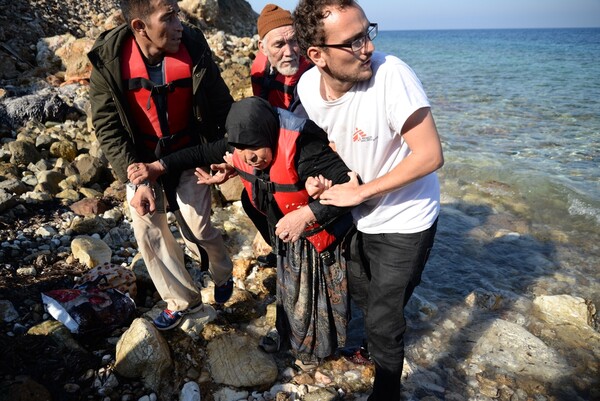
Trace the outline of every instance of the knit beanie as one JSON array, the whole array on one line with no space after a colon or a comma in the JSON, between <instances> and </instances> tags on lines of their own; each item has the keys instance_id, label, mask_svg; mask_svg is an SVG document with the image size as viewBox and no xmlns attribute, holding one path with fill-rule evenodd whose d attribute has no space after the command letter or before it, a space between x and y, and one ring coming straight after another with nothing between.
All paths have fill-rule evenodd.
<instances>
[{"instance_id":1,"label":"knit beanie","mask_svg":"<svg viewBox=\"0 0 600 401\"><path fill-rule=\"evenodd\" d=\"M290 11L283 9L276 5L272 4L267 4L263 9L257 20L257 28L260 39L262 40L267 33L272 30L279 27L293 24L292 17Z\"/></svg>"}]
</instances>

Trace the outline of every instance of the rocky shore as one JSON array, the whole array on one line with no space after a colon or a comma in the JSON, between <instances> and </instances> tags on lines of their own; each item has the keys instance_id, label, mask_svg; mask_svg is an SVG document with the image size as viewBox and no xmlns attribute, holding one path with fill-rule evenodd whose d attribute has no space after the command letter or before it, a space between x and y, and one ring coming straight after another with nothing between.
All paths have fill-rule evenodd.
<instances>
[{"instance_id":1,"label":"rocky shore","mask_svg":"<svg viewBox=\"0 0 600 401\"><path fill-rule=\"evenodd\" d=\"M121 22L116 0L86 2L39 0L0 3L0 400L189 401L204 401L366 400L373 377L373 368L336 356L315 368L298 367L288 353L266 354L257 347L258 339L274 326L275 271L257 267L255 256L265 252L265 246L237 202L240 186L234 182L213 192L214 222L221 230L234 262L235 289L232 299L222 307L214 307L211 283L199 274L199 263L190 254L186 261L191 272L207 287L203 289L204 310L187 316L179 329L159 333L149 322L163 307L146 273L132 233L122 185L117 183L89 124L88 80L90 71L84 55L98 33ZM433 301L432 292L442 290L425 278L408 311L409 332L403 380L405 400L503 400L507 401L600 400L600 336L596 306L589 300L568 294L548 295L539 283L531 297L509 291L491 292L483 289L468 291L451 309ZM84 273L96 265L107 261L130 268L137 276L136 315L130 325L101 336L76 336L45 312L40 293L54 289L72 288ZM183 1L179 3L191 22L202 27L235 99L250 95L249 67L257 46L255 15L246 1ZM498 238L507 246L526 239L531 229L525 221L498 213L493 230L485 226L478 210L457 207L454 199L445 199L436 247L441 252L458 247L451 226L474 227L469 235L481 243ZM543 247L531 246L531 257L538 265L549 263ZM350 331L359 333L360 322Z\"/></svg>"}]
</instances>

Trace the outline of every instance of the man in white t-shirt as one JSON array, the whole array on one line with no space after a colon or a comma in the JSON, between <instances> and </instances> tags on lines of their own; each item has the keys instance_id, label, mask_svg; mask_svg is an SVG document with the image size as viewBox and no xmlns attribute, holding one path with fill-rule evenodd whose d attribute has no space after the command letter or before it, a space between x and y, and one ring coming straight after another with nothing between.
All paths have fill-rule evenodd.
<instances>
[{"instance_id":1,"label":"man in white t-shirt","mask_svg":"<svg viewBox=\"0 0 600 401\"><path fill-rule=\"evenodd\" d=\"M293 14L299 47L316 66L304 73L297 86L299 98L307 115L327 132L331 142L346 164L358 173L364 184L360 186L355 178L346 184L333 186L319 197L323 203L339 206L356 206L353 212L358 231L350 246L352 261L348 262L350 291L354 300L363 310L370 355L375 365L375 380L369 401L400 400L400 381L404 357L404 336L406 329L404 307L418 284L434 241L440 207L440 190L436 172L443 164L442 148L428 99L419 80L409 66L396 57L376 52L372 41L377 34L377 24L370 23L360 6L353 0L301 0Z\"/></svg>"}]
</instances>

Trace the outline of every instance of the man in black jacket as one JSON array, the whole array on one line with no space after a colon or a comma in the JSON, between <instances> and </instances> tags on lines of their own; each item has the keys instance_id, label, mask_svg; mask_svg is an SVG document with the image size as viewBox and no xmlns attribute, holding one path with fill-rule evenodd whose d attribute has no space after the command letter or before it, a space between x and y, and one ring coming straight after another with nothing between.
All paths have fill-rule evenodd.
<instances>
[{"instance_id":1,"label":"man in black jacket","mask_svg":"<svg viewBox=\"0 0 600 401\"><path fill-rule=\"evenodd\" d=\"M180 11L176 0L121 0L121 8L127 23L100 35L88 56L93 66L90 84L93 123L101 146L119 180L128 183L127 196L130 206L134 234L149 273L161 297L167 304L167 308L153 321L157 328L165 330L175 327L186 313L197 311L202 307L201 294L185 267L183 251L169 229L164 205L167 200L170 209L175 212L187 246L194 252L202 253L197 241L209 256L211 273L215 286L215 301L222 304L228 300L233 290L232 265L219 231L210 223L211 198L209 185L197 185L193 170L166 176L159 181L153 176L139 186L127 182L136 162L151 162L180 149L221 138L224 133L224 123L233 100L216 64L202 32L197 28L182 24L178 15ZM135 212L136 193L151 195L158 203L156 212L142 216Z\"/></svg>"}]
</instances>

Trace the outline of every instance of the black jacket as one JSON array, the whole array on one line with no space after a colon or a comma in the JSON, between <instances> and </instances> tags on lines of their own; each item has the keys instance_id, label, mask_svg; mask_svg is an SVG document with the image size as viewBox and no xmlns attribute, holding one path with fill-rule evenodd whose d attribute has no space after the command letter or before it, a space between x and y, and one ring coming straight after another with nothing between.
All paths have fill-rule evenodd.
<instances>
[{"instance_id":1,"label":"black jacket","mask_svg":"<svg viewBox=\"0 0 600 401\"><path fill-rule=\"evenodd\" d=\"M135 162L150 162L156 159L153 153L148 151L142 144L130 115L126 99L124 83L121 76L121 66L120 53L123 42L132 33L125 24L100 34L88 55L93 67L90 82L90 95L93 124L102 149L119 180L123 182L127 181L126 167ZM199 143L216 140L223 137L225 121L233 100L227 86L222 78L218 67L213 60L211 51L202 32L198 28L184 24L182 41L191 56L193 64L192 76L193 104L188 106L193 108L193 119L190 123L190 132L195 135L194 142Z\"/></svg>"}]
</instances>

